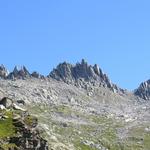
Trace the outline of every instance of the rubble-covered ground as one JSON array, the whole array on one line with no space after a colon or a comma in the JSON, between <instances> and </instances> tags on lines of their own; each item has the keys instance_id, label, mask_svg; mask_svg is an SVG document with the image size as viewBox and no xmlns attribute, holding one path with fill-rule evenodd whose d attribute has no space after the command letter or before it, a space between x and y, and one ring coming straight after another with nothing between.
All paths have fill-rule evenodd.
<instances>
[{"instance_id":1,"label":"rubble-covered ground","mask_svg":"<svg viewBox=\"0 0 150 150\"><path fill-rule=\"evenodd\" d=\"M39 127L41 130L42 135L48 142L51 150L120 150L150 150L150 106L149 101L145 101L136 97L130 92L126 92L122 94L115 93L108 89L108 88L92 86L87 84L86 89L81 88L71 85L65 83L60 81L59 82L53 79L40 79L31 78L23 80L17 80L13 81L9 80L1 80L0 85L0 90L2 98L4 95L15 100L18 105L29 110L32 115L38 118L39 123ZM25 106L24 104L19 102L25 102Z\"/></svg>"}]
</instances>

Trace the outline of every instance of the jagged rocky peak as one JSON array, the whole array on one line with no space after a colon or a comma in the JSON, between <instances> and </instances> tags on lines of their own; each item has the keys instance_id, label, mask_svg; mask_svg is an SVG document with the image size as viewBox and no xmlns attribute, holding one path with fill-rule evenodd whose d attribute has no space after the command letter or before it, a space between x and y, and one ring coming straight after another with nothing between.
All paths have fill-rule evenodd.
<instances>
[{"instance_id":1,"label":"jagged rocky peak","mask_svg":"<svg viewBox=\"0 0 150 150\"><path fill-rule=\"evenodd\" d=\"M49 76L50 76L56 79L57 80L61 80L65 81L68 80L72 80L72 70L73 66L70 64L65 62L60 64L59 64L56 69L55 69L51 72Z\"/></svg>"},{"instance_id":2,"label":"jagged rocky peak","mask_svg":"<svg viewBox=\"0 0 150 150\"><path fill-rule=\"evenodd\" d=\"M39 73L35 71L31 74L32 77L40 79L44 79L45 77Z\"/></svg>"},{"instance_id":3,"label":"jagged rocky peak","mask_svg":"<svg viewBox=\"0 0 150 150\"><path fill-rule=\"evenodd\" d=\"M77 63L75 66L71 64L65 62L58 65L57 68L52 71L49 75L50 76L58 80L69 81L69 80L73 80L73 81L78 79L81 78L86 79L84 80L89 80L93 78L96 79L96 77L100 75L100 73L102 73L98 66L96 64L93 68L92 66L87 64L87 63L84 59L80 62L82 63Z\"/></svg>"},{"instance_id":4,"label":"jagged rocky peak","mask_svg":"<svg viewBox=\"0 0 150 150\"><path fill-rule=\"evenodd\" d=\"M16 65L13 71L13 72L10 73L7 78L10 79L15 79L13 78L22 79L28 77L30 77L30 73L29 72L25 66L23 66L20 68L17 66Z\"/></svg>"},{"instance_id":5,"label":"jagged rocky peak","mask_svg":"<svg viewBox=\"0 0 150 150\"><path fill-rule=\"evenodd\" d=\"M134 94L146 100L150 100L150 80L148 80L144 82L140 84L141 85L137 88L139 89L136 89L134 93L136 93Z\"/></svg>"},{"instance_id":6,"label":"jagged rocky peak","mask_svg":"<svg viewBox=\"0 0 150 150\"><path fill-rule=\"evenodd\" d=\"M119 89L116 85L112 84L107 75L102 72L102 71L96 63L94 66L90 65L83 59L82 59L81 63L78 63L75 65L70 64L65 62L60 64L50 73L48 77L51 77L55 79L60 81L64 81L65 83L77 85L83 87L84 87L85 83L84 85L83 82L86 83L101 86L107 87L113 91L118 91Z\"/></svg>"},{"instance_id":7,"label":"jagged rocky peak","mask_svg":"<svg viewBox=\"0 0 150 150\"><path fill-rule=\"evenodd\" d=\"M1 63L0 70L0 77L5 79L8 75L9 73L5 66L2 64Z\"/></svg>"}]
</instances>

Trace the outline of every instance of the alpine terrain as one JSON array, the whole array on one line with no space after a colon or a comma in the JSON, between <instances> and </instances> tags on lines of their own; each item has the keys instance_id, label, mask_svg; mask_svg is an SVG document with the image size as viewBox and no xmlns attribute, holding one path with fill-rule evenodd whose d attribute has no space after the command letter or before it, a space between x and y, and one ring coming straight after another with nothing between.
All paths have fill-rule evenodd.
<instances>
[{"instance_id":1,"label":"alpine terrain","mask_svg":"<svg viewBox=\"0 0 150 150\"><path fill-rule=\"evenodd\" d=\"M133 91L130 91L123 89L112 83L108 76L100 69L98 65L89 65L84 59L79 63L73 65L66 62L60 64L45 77L37 72L30 73L24 65L22 68L15 67L13 71L9 73L3 64L0 67L0 137L0 150L150 150L150 80L143 82L138 88Z\"/></svg>"}]
</instances>

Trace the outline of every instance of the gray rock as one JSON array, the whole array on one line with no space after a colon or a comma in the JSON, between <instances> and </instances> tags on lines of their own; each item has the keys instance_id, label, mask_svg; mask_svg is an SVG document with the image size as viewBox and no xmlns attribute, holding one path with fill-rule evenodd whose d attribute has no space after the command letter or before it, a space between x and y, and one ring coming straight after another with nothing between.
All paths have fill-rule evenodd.
<instances>
[{"instance_id":1,"label":"gray rock","mask_svg":"<svg viewBox=\"0 0 150 150\"><path fill-rule=\"evenodd\" d=\"M22 79L27 78L31 76L29 72L26 68L25 66L22 66L20 70L16 65L13 71L13 72L10 73L7 78L12 80L17 79Z\"/></svg>"},{"instance_id":2,"label":"gray rock","mask_svg":"<svg viewBox=\"0 0 150 150\"><path fill-rule=\"evenodd\" d=\"M76 65L72 65L68 63L64 62L64 63L58 65L48 76L49 77L53 78L59 81L63 81L68 84L72 84L76 86L81 87L86 89L87 84L92 85L94 85L106 87L110 89L111 91L116 92L122 92L122 90L116 86L117 85L112 84L107 75L103 73L101 69L95 64L94 66L88 65L88 64L83 58L81 62L82 63L77 63Z\"/></svg>"},{"instance_id":3,"label":"gray rock","mask_svg":"<svg viewBox=\"0 0 150 150\"><path fill-rule=\"evenodd\" d=\"M36 78L40 78L40 74L38 72L34 71L31 75L31 76Z\"/></svg>"},{"instance_id":4,"label":"gray rock","mask_svg":"<svg viewBox=\"0 0 150 150\"><path fill-rule=\"evenodd\" d=\"M139 88L135 90L134 93L135 95L140 97L141 98L145 99L146 100L150 100L150 80L148 80L140 84L140 86L138 87Z\"/></svg>"},{"instance_id":5,"label":"gray rock","mask_svg":"<svg viewBox=\"0 0 150 150\"><path fill-rule=\"evenodd\" d=\"M4 79L8 76L8 71L3 64L2 66L1 64L0 69L0 77Z\"/></svg>"},{"instance_id":6,"label":"gray rock","mask_svg":"<svg viewBox=\"0 0 150 150\"><path fill-rule=\"evenodd\" d=\"M6 108L10 108L11 107L13 103L12 100L6 97L2 98L0 101L0 105L2 105Z\"/></svg>"},{"instance_id":7,"label":"gray rock","mask_svg":"<svg viewBox=\"0 0 150 150\"><path fill-rule=\"evenodd\" d=\"M35 70L31 75L32 77L40 79L44 79L45 77L37 72Z\"/></svg>"}]
</instances>

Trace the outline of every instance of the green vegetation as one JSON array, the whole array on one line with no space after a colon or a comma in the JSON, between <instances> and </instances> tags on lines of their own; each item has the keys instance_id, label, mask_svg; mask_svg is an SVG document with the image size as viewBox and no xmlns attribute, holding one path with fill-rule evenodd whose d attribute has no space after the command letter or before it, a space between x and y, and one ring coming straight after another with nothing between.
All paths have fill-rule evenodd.
<instances>
[{"instance_id":1,"label":"green vegetation","mask_svg":"<svg viewBox=\"0 0 150 150\"><path fill-rule=\"evenodd\" d=\"M15 135L15 128L13 124L13 118L12 120L13 116L13 113L10 111L7 112L7 111L3 112L2 112L5 117L6 115L6 118L4 119L0 119L0 138L2 138L11 137Z\"/></svg>"},{"instance_id":2,"label":"green vegetation","mask_svg":"<svg viewBox=\"0 0 150 150\"><path fill-rule=\"evenodd\" d=\"M14 144L3 144L0 148L5 149L3 150L7 150L16 148L18 147Z\"/></svg>"},{"instance_id":3,"label":"green vegetation","mask_svg":"<svg viewBox=\"0 0 150 150\"><path fill-rule=\"evenodd\" d=\"M129 137L126 140L124 144L128 146L129 149L144 150L149 150L150 148L150 132L145 131L145 129L147 125L147 124L144 125L143 123L143 125L135 126L130 129L128 135L129 133Z\"/></svg>"},{"instance_id":4,"label":"green vegetation","mask_svg":"<svg viewBox=\"0 0 150 150\"><path fill-rule=\"evenodd\" d=\"M4 117L4 119L0 119L0 141L5 141L5 139L12 137L16 135L16 130L14 125L13 124L13 112L11 111L1 111L1 115L2 113ZM0 148L4 149L5 150L17 148L18 147L14 144L9 144L4 142L4 144L0 145L1 146Z\"/></svg>"},{"instance_id":5,"label":"green vegetation","mask_svg":"<svg viewBox=\"0 0 150 150\"><path fill-rule=\"evenodd\" d=\"M69 143L73 143L75 150L97 150L96 147L90 145L86 145L85 146L84 141L90 141L97 145L99 145L108 149L109 150L150 150L150 132L146 132L145 129L150 124L146 124L138 125L134 127L126 129L127 133L121 139L119 135L118 136L119 129L123 129L124 130L130 124L118 119L116 120L115 118L102 115L88 114L84 114L84 112L80 111L76 111L68 106L62 105L58 105L60 106L53 106L51 107L43 106L39 108L35 107L32 111L34 114L39 115L39 121L48 125L49 129L53 131L51 132L56 136L58 141L66 145ZM66 122L67 126L64 126L63 122L60 121L56 119L51 118L49 114L53 114L54 113L60 113L61 117L65 118L69 116L77 116L80 122L81 119L81 123L77 122L78 123L72 122ZM83 125L82 123L83 120ZM85 125L84 123L85 120Z\"/></svg>"},{"instance_id":6,"label":"green vegetation","mask_svg":"<svg viewBox=\"0 0 150 150\"><path fill-rule=\"evenodd\" d=\"M70 108L66 106L62 105L56 107L54 107L53 111L59 113L63 113L61 114L67 115L71 113L72 112Z\"/></svg>"},{"instance_id":7,"label":"green vegetation","mask_svg":"<svg viewBox=\"0 0 150 150\"><path fill-rule=\"evenodd\" d=\"M84 144L79 141L77 142L75 142L74 145L76 149L77 150L97 150L95 148Z\"/></svg>"}]
</instances>

